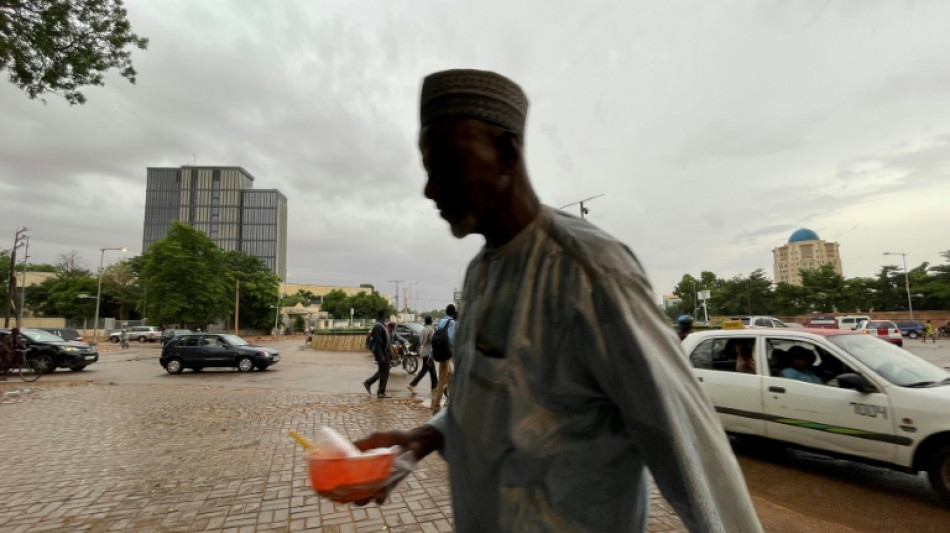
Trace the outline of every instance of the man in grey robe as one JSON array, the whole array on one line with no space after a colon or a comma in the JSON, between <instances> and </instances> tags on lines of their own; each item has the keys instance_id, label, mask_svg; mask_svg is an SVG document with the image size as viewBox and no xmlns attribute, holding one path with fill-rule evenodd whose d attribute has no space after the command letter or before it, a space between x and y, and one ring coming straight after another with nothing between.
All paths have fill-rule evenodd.
<instances>
[{"instance_id":1,"label":"man in grey robe","mask_svg":"<svg viewBox=\"0 0 950 533\"><path fill-rule=\"evenodd\" d=\"M523 156L523 137L528 101L518 84L491 71L453 70L427 76L422 87L420 149L428 177L425 191L458 239L474 233L483 235L487 243L467 268L454 346L456 370L452 383L452 401L428 423L414 430L376 433L355 443L362 449L398 444L412 450L419 459L438 449L449 464L456 531L465 532L508 531L644 531L648 512L648 470L690 531L762 531L739 469L714 410L699 388L681 352L677 338L656 307L645 272L627 247L591 224L540 204L529 181Z\"/></svg>"}]
</instances>

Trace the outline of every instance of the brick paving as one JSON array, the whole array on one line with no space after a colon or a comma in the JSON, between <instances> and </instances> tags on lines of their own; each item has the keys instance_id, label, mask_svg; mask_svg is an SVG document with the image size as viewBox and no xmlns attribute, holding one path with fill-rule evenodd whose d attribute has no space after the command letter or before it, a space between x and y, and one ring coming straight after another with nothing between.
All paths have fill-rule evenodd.
<instances>
[{"instance_id":1,"label":"brick paving","mask_svg":"<svg viewBox=\"0 0 950 533\"><path fill-rule=\"evenodd\" d=\"M0 530L13 532L216 531L239 533L255 531L390 532L452 532L452 515L445 463L436 454L427 458L396 488L385 505L340 505L318 497L309 487L304 454L286 435L291 428L307 436L326 424L353 440L375 430L414 427L428 419L428 410L410 399L377 400L362 394L326 394L246 388L238 389L185 386L153 386L86 383L0 383L0 448ZM648 532L686 531L666 501L653 489Z\"/></svg>"}]
</instances>

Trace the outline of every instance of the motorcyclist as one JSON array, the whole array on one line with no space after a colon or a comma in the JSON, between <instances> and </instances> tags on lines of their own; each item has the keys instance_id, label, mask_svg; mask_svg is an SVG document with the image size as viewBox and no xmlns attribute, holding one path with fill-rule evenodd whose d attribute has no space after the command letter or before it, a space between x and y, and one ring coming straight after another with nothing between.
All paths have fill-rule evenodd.
<instances>
[{"instance_id":1,"label":"motorcyclist","mask_svg":"<svg viewBox=\"0 0 950 533\"><path fill-rule=\"evenodd\" d=\"M693 331L694 317L685 314L678 317L677 322L678 327L677 332L678 336L681 341Z\"/></svg>"}]
</instances>

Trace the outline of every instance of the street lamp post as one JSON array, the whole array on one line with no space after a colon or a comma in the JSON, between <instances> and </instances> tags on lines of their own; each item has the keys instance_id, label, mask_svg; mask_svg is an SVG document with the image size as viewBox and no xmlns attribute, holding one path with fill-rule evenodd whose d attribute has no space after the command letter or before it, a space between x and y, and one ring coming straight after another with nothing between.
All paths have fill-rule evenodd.
<instances>
[{"instance_id":1,"label":"street lamp post","mask_svg":"<svg viewBox=\"0 0 950 533\"><path fill-rule=\"evenodd\" d=\"M900 255L902 259L905 281L905 288L907 296L909 312L909 317L912 321L914 317L913 312L912 299L910 290L909 285L909 280L906 261L906 257L907 253L903 252L884 252L883 255Z\"/></svg>"},{"instance_id":2,"label":"street lamp post","mask_svg":"<svg viewBox=\"0 0 950 533\"><path fill-rule=\"evenodd\" d=\"M98 321L100 308L101 292L104 255L105 251L118 251L125 252L127 248L121 247L114 247L110 248L100 248L100 260L98 276L98 283L96 299L96 304L94 322L94 331L93 344L97 346L98 342L97 338L98 332Z\"/></svg>"}]
</instances>

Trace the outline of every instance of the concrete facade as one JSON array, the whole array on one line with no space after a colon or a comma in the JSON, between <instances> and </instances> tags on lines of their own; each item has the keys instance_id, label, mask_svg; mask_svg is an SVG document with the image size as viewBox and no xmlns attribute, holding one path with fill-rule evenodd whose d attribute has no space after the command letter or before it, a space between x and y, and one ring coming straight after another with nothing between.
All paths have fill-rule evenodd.
<instances>
[{"instance_id":1,"label":"concrete facade","mask_svg":"<svg viewBox=\"0 0 950 533\"><path fill-rule=\"evenodd\" d=\"M818 269L827 264L832 265L836 273L842 274L842 267L839 247L839 243L821 240L813 231L802 228L793 233L786 245L773 249L774 268L774 279L776 283L787 283L797 285L802 285L801 270L807 270Z\"/></svg>"},{"instance_id":2,"label":"concrete facade","mask_svg":"<svg viewBox=\"0 0 950 533\"><path fill-rule=\"evenodd\" d=\"M282 280L286 279L287 227L287 198L276 189L260 190L253 189L254 177L241 167L206 167L185 166L178 168L151 167L147 169L145 213L143 235L143 254L155 242L165 237L174 221L186 223L205 233L223 250L238 250L260 258Z\"/></svg>"}]
</instances>

